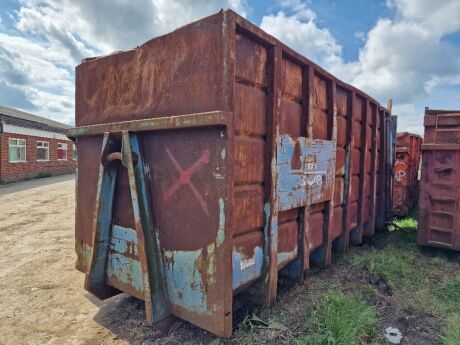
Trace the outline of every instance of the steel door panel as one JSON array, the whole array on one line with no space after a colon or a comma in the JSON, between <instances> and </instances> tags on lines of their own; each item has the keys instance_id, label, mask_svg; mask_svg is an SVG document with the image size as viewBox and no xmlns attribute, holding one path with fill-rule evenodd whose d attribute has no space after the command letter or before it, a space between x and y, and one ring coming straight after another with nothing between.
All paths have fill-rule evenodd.
<instances>
[{"instance_id":1,"label":"steel door panel","mask_svg":"<svg viewBox=\"0 0 460 345\"><path fill-rule=\"evenodd\" d=\"M214 127L158 132L153 135L146 134L142 136L145 161L151 175L150 192L155 211L161 246L163 251L166 280L171 313L189 321L199 324L206 329L215 331L221 329L224 316L224 307L222 300L226 290L225 273L231 266L230 257L225 251L227 204L226 186L228 153L225 127Z\"/></svg>"}]
</instances>

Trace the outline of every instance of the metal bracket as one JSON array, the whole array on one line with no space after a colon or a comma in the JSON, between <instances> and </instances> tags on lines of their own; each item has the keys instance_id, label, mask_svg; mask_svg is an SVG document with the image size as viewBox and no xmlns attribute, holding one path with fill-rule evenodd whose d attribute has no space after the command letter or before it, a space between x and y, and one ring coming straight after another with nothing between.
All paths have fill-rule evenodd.
<instances>
[{"instance_id":1,"label":"metal bracket","mask_svg":"<svg viewBox=\"0 0 460 345\"><path fill-rule=\"evenodd\" d=\"M102 300L120 292L106 283L107 260L110 244L114 198L118 173L121 166L125 167L128 172L131 199L134 216L135 229L137 237L137 249L142 270L143 290L147 322L151 324L158 322L169 316L167 293L163 263L160 248L159 238L155 231L151 214L148 194L146 186L144 166L137 135L126 131L121 131L121 151L108 152L112 149L111 132L105 132L103 141L99 176L98 183L95 215L93 223L93 237L92 241L93 253L90 259L90 267L85 280L85 288ZM122 165L112 164L117 160L121 161Z\"/></svg>"}]
</instances>

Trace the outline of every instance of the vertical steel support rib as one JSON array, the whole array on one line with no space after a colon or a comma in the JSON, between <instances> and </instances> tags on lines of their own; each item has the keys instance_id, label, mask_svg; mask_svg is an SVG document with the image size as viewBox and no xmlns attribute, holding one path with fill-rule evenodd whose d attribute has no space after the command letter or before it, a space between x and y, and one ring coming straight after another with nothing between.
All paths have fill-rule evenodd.
<instances>
[{"instance_id":1,"label":"vertical steel support rib","mask_svg":"<svg viewBox=\"0 0 460 345\"><path fill-rule=\"evenodd\" d=\"M280 85L282 52L280 46L277 45L271 48L270 57L271 69L273 73L269 93L269 98L270 102L267 123L267 142L268 150L265 158L266 170L265 179L267 182L265 188L265 202L264 211L266 220L265 224L264 233L265 242L264 249L264 272L262 278L262 292L260 296L262 304L268 305L272 304L276 297L277 292L278 272L278 215L276 175L276 162L277 146L276 138L279 131L279 126L281 90Z\"/></svg>"},{"instance_id":2,"label":"vertical steel support rib","mask_svg":"<svg viewBox=\"0 0 460 345\"><path fill-rule=\"evenodd\" d=\"M362 120L361 125L361 142L360 165L359 197L358 210L358 226L357 230L353 235L351 239L353 244L361 244L363 239L364 225L364 209L363 209L366 197L365 193L366 183L366 162L368 149L367 144L367 121L368 117L367 114L369 105L367 100L362 109L358 109L361 113Z\"/></svg>"},{"instance_id":3,"label":"vertical steel support rib","mask_svg":"<svg viewBox=\"0 0 460 345\"><path fill-rule=\"evenodd\" d=\"M116 167L105 167L101 161L99 169L99 174L97 186L95 209L93 216L92 235L92 246L93 250L91 255L88 269L85 278L85 289L101 299L106 299L121 292L120 291L106 284L105 277L107 259L110 243L110 237L112 218L114 194L118 171ZM101 160L110 142L110 133L104 133L101 154Z\"/></svg>"},{"instance_id":4,"label":"vertical steel support rib","mask_svg":"<svg viewBox=\"0 0 460 345\"><path fill-rule=\"evenodd\" d=\"M380 205L380 209L378 211L376 222L376 229L383 230L385 226L385 216L384 207L386 198L385 189L386 191L385 184L385 136L385 111L381 110L378 115L379 126L380 130L380 134L379 160L378 168L379 176L378 184L379 192L379 199L375 202Z\"/></svg>"},{"instance_id":5,"label":"vertical steel support rib","mask_svg":"<svg viewBox=\"0 0 460 345\"><path fill-rule=\"evenodd\" d=\"M377 165L377 124L379 117L379 110L376 105L371 108L372 112L371 116L372 118L372 135L371 170L371 198L370 203L371 211L370 220L370 224L367 230L363 235L369 236L373 236L375 232L376 216L376 200L377 178L377 171L376 173Z\"/></svg>"},{"instance_id":6,"label":"vertical steel support rib","mask_svg":"<svg viewBox=\"0 0 460 345\"><path fill-rule=\"evenodd\" d=\"M169 316L167 300L166 279L159 248L159 239L154 227L149 204L149 199L145 181L146 176L144 169L144 164L140 150L137 135L123 130L122 135L122 163L127 168L135 225L138 241L138 251L142 269L143 277L145 307L147 322L151 324L158 322Z\"/></svg>"},{"instance_id":7,"label":"vertical steel support rib","mask_svg":"<svg viewBox=\"0 0 460 345\"><path fill-rule=\"evenodd\" d=\"M310 139L313 139L313 114L312 110L313 94L313 80L314 72L313 67L309 66L310 67L304 67L302 73L302 115L305 120L303 124L302 135ZM301 208L299 232L300 230L299 242L301 265L301 279L307 269L308 270L310 266L310 227L309 223L310 211L310 203Z\"/></svg>"},{"instance_id":8,"label":"vertical steel support rib","mask_svg":"<svg viewBox=\"0 0 460 345\"><path fill-rule=\"evenodd\" d=\"M323 245L322 256L320 260L320 265L324 267L329 265L331 261L332 238L331 233L332 233L334 208L334 200L335 178L332 185L331 198L326 204L326 207L324 211L325 217L325 221L323 225ZM337 143L337 115L336 92L336 82L331 79L328 83L327 101L328 99L328 112L331 122L328 131L329 140ZM336 174L336 171L334 171L334 178Z\"/></svg>"},{"instance_id":9,"label":"vertical steel support rib","mask_svg":"<svg viewBox=\"0 0 460 345\"><path fill-rule=\"evenodd\" d=\"M353 103L355 96L354 90L347 93L347 106L346 139L345 165L343 203L342 232L341 236L336 241L334 249L341 253L346 253L349 248L349 237L350 233L349 231L351 198L352 194L352 176L353 172L352 161L352 152L354 147L352 134L354 117L353 119Z\"/></svg>"}]
</instances>

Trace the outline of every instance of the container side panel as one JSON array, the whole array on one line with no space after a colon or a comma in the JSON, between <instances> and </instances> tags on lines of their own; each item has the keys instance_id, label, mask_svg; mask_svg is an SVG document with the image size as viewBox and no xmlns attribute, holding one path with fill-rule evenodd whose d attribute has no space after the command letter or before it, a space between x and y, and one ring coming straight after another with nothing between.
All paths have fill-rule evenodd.
<instances>
[{"instance_id":1,"label":"container side panel","mask_svg":"<svg viewBox=\"0 0 460 345\"><path fill-rule=\"evenodd\" d=\"M422 147L423 153L422 166L422 178L420 182L419 211L419 223L418 244L447 248L459 251L460 247L460 147L460 114L453 112L425 110L425 138ZM413 148L409 148L409 152L417 152L418 141L412 138L410 143ZM415 167L411 173L415 175ZM406 138L406 142L411 139Z\"/></svg>"},{"instance_id":2,"label":"container side panel","mask_svg":"<svg viewBox=\"0 0 460 345\"><path fill-rule=\"evenodd\" d=\"M312 122L313 130L313 138L318 139L322 139L326 140L329 139L328 131L332 124L328 115L327 88L327 81L317 75L314 75L313 80L313 89L312 110L313 124Z\"/></svg>"},{"instance_id":3,"label":"container side panel","mask_svg":"<svg viewBox=\"0 0 460 345\"><path fill-rule=\"evenodd\" d=\"M233 167L233 213L232 217L233 241L232 265L233 269L233 289L238 289L256 280L262 273L264 254L264 235L263 230L265 223L264 207L265 197L264 183L266 174L266 158L267 107L268 103L267 92L268 81L267 72L267 51L265 47L243 34L236 33L236 42L235 111L235 129Z\"/></svg>"}]
</instances>

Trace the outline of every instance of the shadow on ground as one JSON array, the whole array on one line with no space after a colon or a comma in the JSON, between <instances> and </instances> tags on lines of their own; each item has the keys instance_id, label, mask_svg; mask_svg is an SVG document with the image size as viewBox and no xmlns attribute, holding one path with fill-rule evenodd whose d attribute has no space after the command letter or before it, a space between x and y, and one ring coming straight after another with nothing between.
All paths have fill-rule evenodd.
<instances>
[{"instance_id":1,"label":"shadow on ground","mask_svg":"<svg viewBox=\"0 0 460 345\"><path fill-rule=\"evenodd\" d=\"M75 174L64 174L66 175L61 175L43 178L38 178L31 180L21 181L4 184L0 186L0 196L1 196L33 188L35 188L56 183L75 179Z\"/></svg>"}]
</instances>

